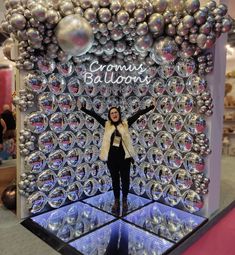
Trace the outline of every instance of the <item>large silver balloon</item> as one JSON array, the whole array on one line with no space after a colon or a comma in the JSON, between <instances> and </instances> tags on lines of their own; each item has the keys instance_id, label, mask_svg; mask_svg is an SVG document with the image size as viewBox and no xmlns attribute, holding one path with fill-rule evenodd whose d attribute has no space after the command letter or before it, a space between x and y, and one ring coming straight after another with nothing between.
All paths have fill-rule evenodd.
<instances>
[{"instance_id":1,"label":"large silver balloon","mask_svg":"<svg viewBox=\"0 0 235 255\"><path fill-rule=\"evenodd\" d=\"M164 25L164 19L162 15L158 13L153 13L155 14L152 14L149 18L148 24L149 28L150 31L156 35L161 35L163 33Z\"/></svg>"},{"instance_id":2,"label":"large silver balloon","mask_svg":"<svg viewBox=\"0 0 235 255\"><path fill-rule=\"evenodd\" d=\"M157 39L153 45L152 52L151 56L156 63L161 65L169 62L173 62L177 57L178 50L179 50L177 45L174 40L170 37L161 37Z\"/></svg>"},{"instance_id":3,"label":"large silver balloon","mask_svg":"<svg viewBox=\"0 0 235 255\"><path fill-rule=\"evenodd\" d=\"M135 48L138 52L142 52L150 50L151 47L153 42L153 39L151 34L146 34L148 35L144 35L138 38L135 43Z\"/></svg>"},{"instance_id":4,"label":"large silver balloon","mask_svg":"<svg viewBox=\"0 0 235 255\"><path fill-rule=\"evenodd\" d=\"M159 13L163 13L166 9L168 4L168 1L166 0L156 0L152 1L153 8L155 12Z\"/></svg>"},{"instance_id":5,"label":"large silver balloon","mask_svg":"<svg viewBox=\"0 0 235 255\"><path fill-rule=\"evenodd\" d=\"M18 30L18 29L21 30L25 28L26 24L26 20L24 16L22 14L14 13L11 18L10 21L11 26Z\"/></svg>"},{"instance_id":6,"label":"large silver balloon","mask_svg":"<svg viewBox=\"0 0 235 255\"><path fill-rule=\"evenodd\" d=\"M75 56L80 56L84 54L89 51L92 46L94 39L93 33L92 29L90 25L84 18L77 14L73 14L65 17L59 22L57 26L55 31L59 46L63 49L63 51L70 55Z\"/></svg>"}]
</instances>

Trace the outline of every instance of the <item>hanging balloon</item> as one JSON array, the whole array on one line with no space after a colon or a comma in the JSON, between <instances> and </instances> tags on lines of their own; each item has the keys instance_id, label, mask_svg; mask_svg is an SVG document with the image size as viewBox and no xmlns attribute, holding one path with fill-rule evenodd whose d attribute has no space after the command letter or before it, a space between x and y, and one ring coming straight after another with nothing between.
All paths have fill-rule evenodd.
<instances>
[{"instance_id":1,"label":"hanging balloon","mask_svg":"<svg viewBox=\"0 0 235 255\"><path fill-rule=\"evenodd\" d=\"M197 11L199 10L200 6L200 1L198 0L186 0L185 3L185 10L186 10L188 14L193 14Z\"/></svg>"},{"instance_id":2,"label":"hanging balloon","mask_svg":"<svg viewBox=\"0 0 235 255\"><path fill-rule=\"evenodd\" d=\"M79 15L78 14L74 14L65 17L59 22L57 26L55 31L59 46L63 49L63 51L70 55L75 56L79 56L83 55L90 50L91 47L94 40L93 32L91 27L89 23L83 18Z\"/></svg>"},{"instance_id":3,"label":"hanging balloon","mask_svg":"<svg viewBox=\"0 0 235 255\"><path fill-rule=\"evenodd\" d=\"M150 50L151 47L153 42L153 39L151 34L146 34L148 35L144 35L138 38L135 43L135 49L139 52L147 51Z\"/></svg>"}]
</instances>

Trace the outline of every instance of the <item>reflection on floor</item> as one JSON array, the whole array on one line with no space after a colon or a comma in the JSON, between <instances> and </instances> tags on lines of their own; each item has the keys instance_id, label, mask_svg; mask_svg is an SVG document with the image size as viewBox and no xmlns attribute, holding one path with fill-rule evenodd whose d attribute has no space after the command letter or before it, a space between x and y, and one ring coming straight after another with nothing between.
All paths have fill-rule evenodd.
<instances>
[{"instance_id":1,"label":"reflection on floor","mask_svg":"<svg viewBox=\"0 0 235 255\"><path fill-rule=\"evenodd\" d=\"M109 192L99 195L86 199L83 201L99 209L112 214L115 216L120 216L120 215L124 216L124 215L136 210L142 207L147 204L152 202L151 200L129 193L128 198L128 207L126 211L124 212L122 207L122 203L120 203L120 214L114 213L112 211L112 206L114 202L114 196L112 191L109 191ZM122 198L119 200L122 201Z\"/></svg>"},{"instance_id":2,"label":"reflection on floor","mask_svg":"<svg viewBox=\"0 0 235 255\"><path fill-rule=\"evenodd\" d=\"M125 222L119 220L96 231L70 243L70 245L83 254L87 255L94 254L100 255L109 254L121 255L136 254L162 254L174 245L168 241L153 235L147 232L137 228Z\"/></svg>"},{"instance_id":3,"label":"reflection on floor","mask_svg":"<svg viewBox=\"0 0 235 255\"><path fill-rule=\"evenodd\" d=\"M128 210L125 217L121 215L112 215L111 210L113 199L112 191L103 194L50 211L28 219L23 222L23 225L39 236L54 248L63 254L105 255L152 254L166 254L167 250L174 248L177 242L187 235L191 234L197 228L207 221L207 219L155 202L129 193L128 202ZM66 249L70 249L70 251L64 252Z\"/></svg>"}]
</instances>

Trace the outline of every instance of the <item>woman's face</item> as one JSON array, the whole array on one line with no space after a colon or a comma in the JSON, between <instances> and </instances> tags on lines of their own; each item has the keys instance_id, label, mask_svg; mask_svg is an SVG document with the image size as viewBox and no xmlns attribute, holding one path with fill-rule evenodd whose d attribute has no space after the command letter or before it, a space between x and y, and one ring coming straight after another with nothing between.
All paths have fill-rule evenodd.
<instances>
[{"instance_id":1,"label":"woman's face","mask_svg":"<svg viewBox=\"0 0 235 255\"><path fill-rule=\"evenodd\" d=\"M115 108L111 110L110 113L110 118L112 122L118 122L120 119L120 115L117 109Z\"/></svg>"}]
</instances>

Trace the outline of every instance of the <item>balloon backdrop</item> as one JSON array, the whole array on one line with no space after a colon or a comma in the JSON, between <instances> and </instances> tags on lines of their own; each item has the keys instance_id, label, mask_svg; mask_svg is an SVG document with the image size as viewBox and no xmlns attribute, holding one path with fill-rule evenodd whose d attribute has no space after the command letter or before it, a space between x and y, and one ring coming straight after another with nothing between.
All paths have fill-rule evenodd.
<instances>
[{"instance_id":1,"label":"balloon backdrop","mask_svg":"<svg viewBox=\"0 0 235 255\"><path fill-rule=\"evenodd\" d=\"M5 0L6 13L1 25L4 32L10 35L4 45L4 55L11 60L11 49L18 41L18 55L15 60L17 68L27 71L24 80L25 88L20 89L19 94L14 100L19 109L26 112L25 127L20 131L19 144L20 153L25 163L25 169L18 184L20 194L27 197L27 204L30 212L37 213L49 207L59 207L68 202L109 190L111 186L109 172L106 165L98 159L103 131L96 121L80 111L81 104L107 118L107 108L111 106L120 106L125 118L151 104L152 98L156 99L156 109L138 119L130 130L137 155L136 168L131 170L132 178L131 185L132 191L139 195L144 195L154 200L160 200L172 206L180 206L192 213L202 209L204 197L208 192L209 180L206 176L206 157L211 153L207 131L207 119L213 112L213 100L205 75L213 71L213 55L210 50L220 35L229 31L232 26L232 20L227 16L227 7L210 0L204 7L199 0L140 0L136 1L102 0L43 1Z\"/></svg>"}]
</instances>

